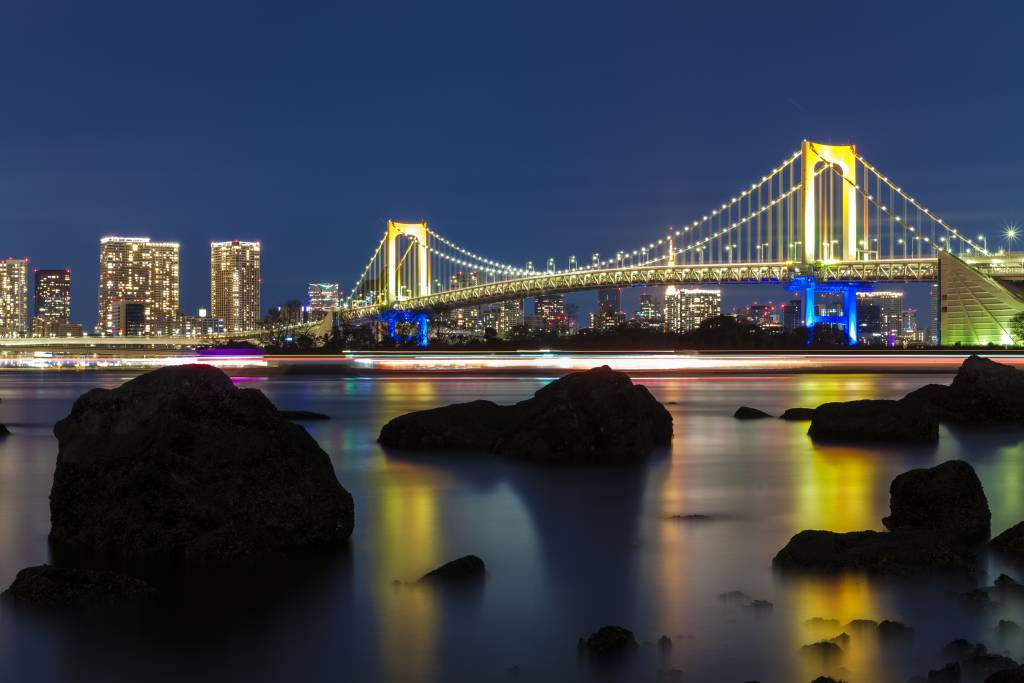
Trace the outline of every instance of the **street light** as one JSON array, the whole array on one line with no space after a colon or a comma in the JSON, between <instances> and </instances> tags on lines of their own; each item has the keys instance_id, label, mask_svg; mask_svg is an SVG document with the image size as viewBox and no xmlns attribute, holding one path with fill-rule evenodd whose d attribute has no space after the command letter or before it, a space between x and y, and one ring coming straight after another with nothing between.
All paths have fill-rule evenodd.
<instances>
[{"instance_id":1,"label":"street light","mask_svg":"<svg viewBox=\"0 0 1024 683\"><path fill-rule=\"evenodd\" d=\"M1018 226L1015 224L1009 224L1004 227L1003 232L1007 246L1006 251L1010 251L1013 243L1016 239L1018 235Z\"/></svg>"}]
</instances>

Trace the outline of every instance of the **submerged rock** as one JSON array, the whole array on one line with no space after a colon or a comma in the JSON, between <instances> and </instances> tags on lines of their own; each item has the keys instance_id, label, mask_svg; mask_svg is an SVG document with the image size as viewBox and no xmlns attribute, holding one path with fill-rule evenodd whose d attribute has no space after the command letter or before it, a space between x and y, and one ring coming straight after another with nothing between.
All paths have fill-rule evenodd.
<instances>
[{"instance_id":1,"label":"submerged rock","mask_svg":"<svg viewBox=\"0 0 1024 683\"><path fill-rule=\"evenodd\" d=\"M4 424L0 423L0 437L6 436L10 435L11 432L9 430Z\"/></svg>"},{"instance_id":2,"label":"submerged rock","mask_svg":"<svg viewBox=\"0 0 1024 683\"><path fill-rule=\"evenodd\" d=\"M1005 669L995 672L984 679L984 683L1024 683L1024 667L1013 668Z\"/></svg>"},{"instance_id":3,"label":"submerged rock","mask_svg":"<svg viewBox=\"0 0 1024 683\"><path fill-rule=\"evenodd\" d=\"M820 664L828 666L833 665L839 661L842 657L843 651L841 647L835 643L827 641L823 641L802 646L799 650L799 654L803 657L815 660Z\"/></svg>"},{"instance_id":4,"label":"submerged rock","mask_svg":"<svg viewBox=\"0 0 1024 683\"><path fill-rule=\"evenodd\" d=\"M928 683L959 683L961 679L961 668L959 662L950 662L941 668L936 670L929 670L927 677Z\"/></svg>"},{"instance_id":5,"label":"submerged rock","mask_svg":"<svg viewBox=\"0 0 1024 683\"><path fill-rule=\"evenodd\" d=\"M1001 533L990 541L990 546L994 549L1005 554L1020 559L1024 559L1024 522L1020 522Z\"/></svg>"},{"instance_id":6,"label":"submerged rock","mask_svg":"<svg viewBox=\"0 0 1024 683\"><path fill-rule=\"evenodd\" d=\"M743 420L768 418L772 417L770 414L758 409L746 406L740 406L735 412L733 416L734 418Z\"/></svg>"},{"instance_id":7,"label":"submerged rock","mask_svg":"<svg viewBox=\"0 0 1024 683\"><path fill-rule=\"evenodd\" d=\"M467 555L451 561L425 574L419 581L424 582L441 582L450 583L482 578L486 572L486 566L482 559L474 555Z\"/></svg>"},{"instance_id":8,"label":"submerged rock","mask_svg":"<svg viewBox=\"0 0 1024 683\"><path fill-rule=\"evenodd\" d=\"M56 567L51 565L39 565L20 570L11 586L1 594L6 599L39 608L65 610L122 610L126 608L141 608L153 606L159 600L159 592L149 584L139 579L110 571Z\"/></svg>"},{"instance_id":9,"label":"submerged rock","mask_svg":"<svg viewBox=\"0 0 1024 683\"><path fill-rule=\"evenodd\" d=\"M888 620L884 620L878 624L877 633L880 639L891 641L904 641L913 638L913 629L899 621Z\"/></svg>"},{"instance_id":10,"label":"submerged rock","mask_svg":"<svg viewBox=\"0 0 1024 683\"><path fill-rule=\"evenodd\" d=\"M68 557L96 556L128 563L156 560L201 565L223 565L289 556L300 551L336 547L350 536L354 522L352 497L337 481L329 458L303 428L289 422L259 390L236 388L226 374L211 366L166 367L140 376L115 389L94 389L77 399L69 416L55 424L59 450L51 495L51 542Z\"/></svg>"},{"instance_id":11,"label":"submerged rock","mask_svg":"<svg viewBox=\"0 0 1024 683\"><path fill-rule=\"evenodd\" d=\"M884 526L892 531L904 529L941 531L944 539L959 543L978 543L989 539L991 514L981 483L972 466L961 460L951 460L931 468L910 470L897 476L890 485L890 515L882 519Z\"/></svg>"},{"instance_id":12,"label":"submerged rock","mask_svg":"<svg viewBox=\"0 0 1024 683\"><path fill-rule=\"evenodd\" d=\"M412 413L393 419L382 428L378 441L386 447L420 450L467 450L484 451L547 463L632 463L644 458L654 446L671 443L673 417L643 386L633 384L627 375L603 366L585 372L573 373L555 381L536 392L534 397L510 406L501 406L488 401L477 401Z\"/></svg>"},{"instance_id":13,"label":"submerged rock","mask_svg":"<svg viewBox=\"0 0 1024 683\"><path fill-rule=\"evenodd\" d=\"M882 441L905 442L935 442L938 438L938 420L932 412L920 409L917 404L890 400L856 400L858 401L826 403L814 410L808 432L812 438L827 441Z\"/></svg>"},{"instance_id":14,"label":"submerged rock","mask_svg":"<svg viewBox=\"0 0 1024 683\"><path fill-rule=\"evenodd\" d=\"M969 677L977 679L982 679L995 673L1007 670L1016 670L1019 666L1015 660L1005 656L991 653L984 653L970 656L961 662L964 671Z\"/></svg>"},{"instance_id":15,"label":"submerged rock","mask_svg":"<svg viewBox=\"0 0 1024 683\"><path fill-rule=\"evenodd\" d=\"M589 636L586 640L580 639L582 648L592 656L604 658L613 657L625 654L637 648L638 644L632 631L619 626L610 625L602 627L597 631Z\"/></svg>"},{"instance_id":16,"label":"submerged rock","mask_svg":"<svg viewBox=\"0 0 1024 683\"><path fill-rule=\"evenodd\" d=\"M293 421L323 421L332 419L329 415L317 412L304 410L278 410L283 418Z\"/></svg>"},{"instance_id":17,"label":"submerged rock","mask_svg":"<svg viewBox=\"0 0 1024 683\"><path fill-rule=\"evenodd\" d=\"M890 515L882 520L890 532L864 531L841 533L816 530L803 531L795 535L775 557L772 563L778 568L834 571L853 570L894 574L912 574L927 570L971 571L976 563L975 544L987 537L990 512L981 484L970 465L961 461L950 461L933 468L906 472L896 477L890 488Z\"/></svg>"},{"instance_id":18,"label":"submerged rock","mask_svg":"<svg viewBox=\"0 0 1024 683\"><path fill-rule=\"evenodd\" d=\"M812 419L814 411L813 408L796 407L787 409L779 416L779 419L790 421L808 421Z\"/></svg>"}]
</instances>

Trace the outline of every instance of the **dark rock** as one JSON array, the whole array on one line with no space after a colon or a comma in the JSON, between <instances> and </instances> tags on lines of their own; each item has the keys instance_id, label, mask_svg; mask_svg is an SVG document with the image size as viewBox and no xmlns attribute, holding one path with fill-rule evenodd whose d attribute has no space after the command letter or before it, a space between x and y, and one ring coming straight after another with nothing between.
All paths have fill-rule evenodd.
<instances>
[{"instance_id":1,"label":"dark rock","mask_svg":"<svg viewBox=\"0 0 1024 683\"><path fill-rule=\"evenodd\" d=\"M959 543L977 543L989 539L991 514L981 483L970 464L959 460L950 460L932 468L911 470L897 476L890 485L890 515L881 521L891 532L901 529L930 530L941 532L944 538Z\"/></svg>"},{"instance_id":2,"label":"dark rock","mask_svg":"<svg viewBox=\"0 0 1024 683\"><path fill-rule=\"evenodd\" d=\"M997 633L1001 636L1007 637L1008 636L1014 636L1020 633L1020 626L1015 622L1011 620L1001 620L997 623Z\"/></svg>"},{"instance_id":3,"label":"dark rock","mask_svg":"<svg viewBox=\"0 0 1024 683\"><path fill-rule=\"evenodd\" d=\"M1018 559L1024 559L1024 522L1020 522L1001 533L991 540L990 545L995 550Z\"/></svg>"},{"instance_id":4,"label":"dark rock","mask_svg":"<svg viewBox=\"0 0 1024 683\"><path fill-rule=\"evenodd\" d=\"M646 456L654 446L671 443L672 415L641 385L634 385L627 375L603 366L585 372L573 373L555 381L535 393L534 397L511 406L500 406L488 401L477 401L412 413L393 419L382 428L378 441L386 447L420 450L467 450L484 451L548 463L632 463Z\"/></svg>"},{"instance_id":5,"label":"dark rock","mask_svg":"<svg viewBox=\"0 0 1024 683\"><path fill-rule=\"evenodd\" d=\"M891 641L908 640L913 637L913 629L899 621L884 620L878 624L877 633L880 638Z\"/></svg>"},{"instance_id":6,"label":"dark rock","mask_svg":"<svg viewBox=\"0 0 1024 683\"><path fill-rule=\"evenodd\" d=\"M758 409L746 406L741 406L734 413L734 418L743 420L756 419L770 418L771 415Z\"/></svg>"},{"instance_id":7,"label":"dark rock","mask_svg":"<svg viewBox=\"0 0 1024 683\"><path fill-rule=\"evenodd\" d=\"M484 561L475 555L466 555L443 565L425 574L419 581L424 582L455 582L479 579L485 575L486 569Z\"/></svg>"},{"instance_id":8,"label":"dark rock","mask_svg":"<svg viewBox=\"0 0 1024 683\"><path fill-rule=\"evenodd\" d=\"M859 635L863 635L869 633L874 634L877 630L878 622L868 619L853 619L844 628Z\"/></svg>"},{"instance_id":9,"label":"dark rock","mask_svg":"<svg viewBox=\"0 0 1024 683\"><path fill-rule=\"evenodd\" d=\"M823 665L833 665L841 659L843 652L842 648L838 645L834 643L826 641L822 641L811 644L802 646L799 651L800 655L807 658L812 659Z\"/></svg>"},{"instance_id":10,"label":"dark rock","mask_svg":"<svg viewBox=\"0 0 1024 683\"><path fill-rule=\"evenodd\" d=\"M838 679L828 676L820 676L816 678L810 683L846 683L844 680Z\"/></svg>"},{"instance_id":11,"label":"dark rock","mask_svg":"<svg viewBox=\"0 0 1024 683\"><path fill-rule=\"evenodd\" d=\"M988 653L985 645L980 643L974 644L964 639L957 639L945 645L941 651L944 656L960 661L979 655Z\"/></svg>"},{"instance_id":12,"label":"dark rock","mask_svg":"<svg viewBox=\"0 0 1024 683\"><path fill-rule=\"evenodd\" d=\"M59 450L51 495L51 541L65 556L115 558L118 562L177 561L195 565L224 565L288 557L311 550L336 548L351 535L354 519L352 498L336 479L330 459L304 429L286 420L259 390L236 388L226 374L213 367L196 365L163 368L137 377L115 389L93 389L76 400L69 416L55 424Z\"/></svg>"},{"instance_id":13,"label":"dark rock","mask_svg":"<svg viewBox=\"0 0 1024 683\"><path fill-rule=\"evenodd\" d=\"M940 419L969 426L1011 425L1024 425L1024 374L1011 366L999 363L973 354L963 362L950 386L928 385L908 394L903 400L927 409Z\"/></svg>"},{"instance_id":14,"label":"dark rock","mask_svg":"<svg viewBox=\"0 0 1024 683\"><path fill-rule=\"evenodd\" d=\"M976 556L973 544L987 537L991 514L980 482L969 463L953 460L929 469L912 470L897 476L890 486L890 515L882 520L889 532L863 531L840 533L812 530L800 532L774 557L773 564L780 569L805 569L834 571L847 569L892 574L912 574L927 570L970 571L976 567Z\"/></svg>"},{"instance_id":15,"label":"dark rock","mask_svg":"<svg viewBox=\"0 0 1024 683\"><path fill-rule=\"evenodd\" d=\"M928 683L959 683L961 676L961 668L959 662L950 662L940 669L928 671L927 679Z\"/></svg>"},{"instance_id":16,"label":"dark rock","mask_svg":"<svg viewBox=\"0 0 1024 683\"><path fill-rule=\"evenodd\" d=\"M4 424L0 424L0 437L6 436L10 435L11 432L9 430Z\"/></svg>"},{"instance_id":17,"label":"dark rock","mask_svg":"<svg viewBox=\"0 0 1024 683\"><path fill-rule=\"evenodd\" d=\"M851 640L851 636L844 631L838 635L828 639L828 641L836 644L843 648L845 648L849 646Z\"/></svg>"},{"instance_id":18,"label":"dark rock","mask_svg":"<svg viewBox=\"0 0 1024 683\"><path fill-rule=\"evenodd\" d=\"M980 588L962 593L960 597L961 601L968 607L982 610L994 607L997 603L991 599L989 590L985 588Z\"/></svg>"},{"instance_id":19,"label":"dark rock","mask_svg":"<svg viewBox=\"0 0 1024 683\"><path fill-rule=\"evenodd\" d=\"M932 412L940 421L951 421L956 415L945 407L950 398L951 390L949 386L937 384L929 384L911 392L904 397L902 401L915 404L926 410Z\"/></svg>"},{"instance_id":20,"label":"dark rock","mask_svg":"<svg viewBox=\"0 0 1024 683\"><path fill-rule=\"evenodd\" d=\"M1011 577L1005 574L1000 574L994 582L995 587L1003 589L1015 589L1024 587L1017 581Z\"/></svg>"},{"instance_id":21,"label":"dark rock","mask_svg":"<svg viewBox=\"0 0 1024 683\"><path fill-rule=\"evenodd\" d=\"M692 521L697 522L710 521L716 518L712 516L703 514L678 514L674 515L670 515L667 519L674 521Z\"/></svg>"},{"instance_id":22,"label":"dark rock","mask_svg":"<svg viewBox=\"0 0 1024 683\"><path fill-rule=\"evenodd\" d=\"M972 655L962 661L963 670L969 677L981 679L1001 671L1018 668L1018 663L1014 660L1008 657L1001 655L989 653Z\"/></svg>"},{"instance_id":23,"label":"dark rock","mask_svg":"<svg viewBox=\"0 0 1024 683\"><path fill-rule=\"evenodd\" d=\"M293 421L322 421L332 419L329 415L317 412L304 410L278 410L283 418Z\"/></svg>"},{"instance_id":24,"label":"dark rock","mask_svg":"<svg viewBox=\"0 0 1024 683\"><path fill-rule=\"evenodd\" d=\"M888 400L857 400L859 401L827 403L820 406L814 411L808 433L814 439L826 441L879 441L902 442L935 442L938 438L938 421L933 413L922 409L917 404Z\"/></svg>"},{"instance_id":25,"label":"dark rock","mask_svg":"<svg viewBox=\"0 0 1024 683\"><path fill-rule=\"evenodd\" d=\"M757 613L765 613L773 610L774 606L772 602L764 600L754 600L745 606L745 607Z\"/></svg>"},{"instance_id":26,"label":"dark rock","mask_svg":"<svg viewBox=\"0 0 1024 683\"><path fill-rule=\"evenodd\" d=\"M742 591L734 590L719 594L719 601L731 604L745 604L750 601L750 597Z\"/></svg>"},{"instance_id":27,"label":"dark rock","mask_svg":"<svg viewBox=\"0 0 1024 683\"><path fill-rule=\"evenodd\" d=\"M790 421L808 421L812 419L814 411L814 408L807 408L797 407L787 409L780 415L779 419Z\"/></svg>"},{"instance_id":28,"label":"dark rock","mask_svg":"<svg viewBox=\"0 0 1024 683\"><path fill-rule=\"evenodd\" d=\"M890 532L863 531L842 533L807 529L795 535L773 559L773 566L779 569L832 571L853 570L899 575L911 575L930 570L955 571L970 571L974 566L974 555L967 550L947 543L934 533L909 530Z\"/></svg>"},{"instance_id":29,"label":"dark rock","mask_svg":"<svg viewBox=\"0 0 1024 683\"><path fill-rule=\"evenodd\" d=\"M101 610L122 610L126 608L141 608L153 606L159 600L159 592L149 584L137 578L110 571L56 567L51 565L39 565L20 570L11 586L1 594L6 599L44 609Z\"/></svg>"},{"instance_id":30,"label":"dark rock","mask_svg":"<svg viewBox=\"0 0 1024 683\"><path fill-rule=\"evenodd\" d=\"M804 622L805 626L816 628L827 628L831 629L840 627L840 623L838 619L831 619L819 617L813 617Z\"/></svg>"},{"instance_id":31,"label":"dark rock","mask_svg":"<svg viewBox=\"0 0 1024 683\"><path fill-rule=\"evenodd\" d=\"M1024 667L1004 669L990 675L984 679L984 683L1024 683Z\"/></svg>"},{"instance_id":32,"label":"dark rock","mask_svg":"<svg viewBox=\"0 0 1024 683\"><path fill-rule=\"evenodd\" d=\"M590 635L583 643L585 650L591 655L597 657L613 657L621 655L635 649L638 645L633 632L618 626L611 625L601 627L598 631Z\"/></svg>"},{"instance_id":33,"label":"dark rock","mask_svg":"<svg viewBox=\"0 0 1024 683\"><path fill-rule=\"evenodd\" d=\"M658 640L658 647L662 652L666 652L671 650L673 645L672 640L666 635L661 635Z\"/></svg>"}]
</instances>

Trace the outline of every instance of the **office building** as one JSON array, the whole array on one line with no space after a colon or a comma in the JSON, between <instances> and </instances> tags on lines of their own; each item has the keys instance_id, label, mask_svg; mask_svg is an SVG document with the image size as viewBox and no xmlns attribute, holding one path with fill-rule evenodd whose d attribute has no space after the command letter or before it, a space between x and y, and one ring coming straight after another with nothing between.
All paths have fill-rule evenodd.
<instances>
[{"instance_id":1,"label":"office building","mask_svg":"<svg viewBox=\"0 0 1024 683\"><path fill-rule=\"evenodd\" d=\"M320 319L325 315L338 307L340 302L340 295L339 284L335 282L330 282L326 283L308 283L308 308L311 319Z\"/></svg>"},{"instance_id":2,"label":"office building","mask_svg":"<svg viewBox=\"0 0 1024 683\"><path fill-rule=\"evenodd\" d=\"M114 318L115 328L115 334L119 336L142 336L148 334L150 329L147 324L146 311L146 305L141 302L131 302L122 300L116 305Z\"/></svg>"},{"instance_id":3,"label":"office building","mask_svg":"<svg viewBox=\"0 0 1024 683\"><path fill-rule=\"evenodd\" d=\"M642 327L648 329L660 329L664 326L663 310L657 298L650 294L641 294L639 298L639 305L636 316L636 321Z\"/></svg>"},{"instance_id":4,"label":"office building","mask_svg":"<svg viewBox=\"0 0 1024 683\"><path fill-rule=\"evenodd\" d=\"M890 346L896 344L901 335L903 319L903 292L887 291L857 292L857 316L858 338L862 343Z\"/></svg>"},{"instance_id":5,"label":"office building","mask_svg":"<svg viewBox=\"0 0 1024 683\"><path fill-rule=\"evenodd\" d=\"M29 335L28 288L28 259L7 258L0 262L0 337L23 337Z\"/></svg>"},{"instance_id":6,"label":"office building","mask_svg":"<svg viewBox=\"0 0 1024 683\"><path fill-rule=\"evenodd\" d=\"M721 290L701 289L683 289L679 290L671 286L666 288L664 310L664 318L669 331L677 333L689 332L699 326L704 320L721 315Z\"/></svg>"},{"instance_id":7,"label":"office building","mask_svg":"<svg viewBox=\"0 0 1024 683\"><path fill-rule=\"evenodd\" d=\"M100 240L100 270L97 332L107 335L114 335L127 328L119 307L123 303L140 304L142 308L143 326L142 334L159 335L172 335L177 330L180 305L179 276L180 247L178 243L154 242L144 237L106 237ZM137 324L137 310L132 308L132 325Z\"/></svg>"},{"instance_id":8,"label":"office building","mask_svg":"<svg viewBox=\"0 0 1024 683\"><path fill-rule=\"evenodd\" d=\"M69 336L70 310L70 294L71 274L69 269L38 269L34 271L35 280L33 294L34 314L32 320L32 332L34 336L44 337L57 336Z\"/></svg>"},{"instance_id":9,"label":"office building","mask_svg":"<svg viewBox=\"0 0 1024 683\"><path fill-rule=\"evenodd\" d=\"M526 326L533 331L554 334L571 334L574 330L575 325L570 324L570 319L567 313L564 296L560 294L546 294L534 296L534 313L526 317Z\"/></svg>"},{"instance_id":10,"label":"office building","mask_svg":"<svg viewBox=\"0 0 1024 683\"><path fill-rule=\"evenodd\" d=\"M804 325L802 301L799 299L793 299L786 303L781 304L783 330L790 332L803 327Z\"/></svg>"},{"instance_id":11,"label":"office building","mask_svg":"<svg viewBox=\"0 0 1024 683\"><path fill-rule=\"evenodd\" d=\"M598 289L597 298L597 310L590 317L590 327L595 330L606 331L617 329L625 322L625 314L621 309L621 290L617 288Z\"/></svg>"},{"instance_id":12,"label":"office building","mask_svg":"<svg viewBox=\"0 0 1024 683\"><path fill-rule=\"evenodd\" d=\"M524 325L524 300L518 299L483 305L481 309L484 329L493 328L497 336L504 339L508 339L512 336L514 328Z\"/></svg>"},{"instance_id":13,"label":"office building","mask_svg":"<svg viewBox=\"0 0 1024 683\"><path fill-rule=\"evenodd\" d=\"M260 267L261 251L260 242L231 241L211 242L211 297L210 316L224 321L225 332L232 333L250 331L256 329L260 316Z\"/></svg>"}]
</instances>

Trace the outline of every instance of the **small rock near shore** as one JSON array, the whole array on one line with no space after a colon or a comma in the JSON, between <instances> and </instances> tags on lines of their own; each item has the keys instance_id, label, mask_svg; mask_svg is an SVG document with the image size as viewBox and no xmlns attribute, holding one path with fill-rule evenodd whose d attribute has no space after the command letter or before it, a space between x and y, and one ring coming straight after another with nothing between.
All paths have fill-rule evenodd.
<instances>
[{"instance_id":1,"label":"small rock near shore","mask_svg":"<svg viewBox=\"0 0 1024 683\"><path fill-rule=\"evenodd\" d=\"M419 579L420 582L442 582L447 583L462 582L482 578L486 572L485 562L477 556L470 554L451 561L429 572Z\"/></svg>"},{"instance_id":2,"label":"small rock near shore","mask_svg":"<svg viewBox=\"0 0 1024 683\"><path fill-rule=\"evenodd\" d=\"M137 578L110 571L66 568L49 565L39 565L20 570L11 586L2 593L3 598L38 608L64 610L122 610L126 608L143 608L152 606L159 600L159 592L149 584Z\"/></svg>"},{"instance_id":3,"label":"small rock near shore","mask_svg":"<svg viewBox=\"0 0 1024 683\"><path fill-rule=\"evenodd\" d=\"M580 639L584 650L593 656L603 658L619 656L627 653L637 648L638 644L632 631L619 626L610 625L602 627L597 631L589 636L586 640Z\"/></svg>"},{"instance_id":4,"label":"small rock near shore","mask_svg":"<svg viewBox=\"0 0 1024 683\"><path fill-rule=\"evenodd\" d=\"M733 417L741 420L760 419L773 417L770 414L758 409L746 406L741 406L734 413Z\"/></svg>"},{"instance_id":5,"label":"small rock near shore","mask_svg":"<svg viewBox=\"0 0 1024 683\"><path fill-rule=\"evenodd\" d=\"M938 439L938 420L933 412L922 410L917 404L888 400L859 400L855 401L826 403L814 409L808 433L814 439L825 441L846 441L933 442Z\"/></svg>"},{"instance_id":6,"label":"small rock near shore","mask_svg":"<svg viewBox=\"0 0 1024 683\"><path fill-rule=\"evenodd\" d=\"M797 407L786 409L779 417L779 419L790 421L809 421L812 419L815 408L810 408Z\"/></svg>"}]
</instances>

